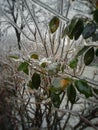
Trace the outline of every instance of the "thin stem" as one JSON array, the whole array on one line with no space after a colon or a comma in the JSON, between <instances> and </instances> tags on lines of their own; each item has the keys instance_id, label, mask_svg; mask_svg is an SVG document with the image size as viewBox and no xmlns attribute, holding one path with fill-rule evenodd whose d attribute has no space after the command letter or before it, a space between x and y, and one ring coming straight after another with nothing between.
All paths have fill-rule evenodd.
<instances>
[{"instance_id":1,"label":"thin stem","mask_svg":"<svg viewBox=\"0 0 98 130\"><path fill-rule=\"evenodd\" d=\"M90 121L86 118L82 116L80 116L80 120L84 122L86 124L92 127L93 128L95 129L93 130L97 130L98 129L94 126L96 125L93 125L91 121Z\"/></svg>"},{"instance_id":2,"label":"thin stem","mask_svg":"<svg viewBox=\"0 0 98 130\"><path fill-rule=\"evenodd\" d=\"M72 77L74 79L79 79L77 80L82 79L84 78L82 77L75 76L69 73L65 70L65 72L64 70L65 75L58 74L58 76L61 76L63 78L67 76ZM93 85L98 86L98 82L96 81L92 81L91 79L87 79L86 77L86 81L90 84Z\"/></svg>"},{"instance_id":3,"label":"thin stem","mask_svg":"<svg viewBox=\"0 0 98 130\"><path fill-rule=\"evenodd\" d=\"M65 43L65 39L64 37L63 44L61 51L61 55L60 58L64 57L63 56L64 49Z\"/></svg>"},{"instance_id":4,"label":"thin stem","mask_svg":"<svg viewBox=\"0 0 98 130\"><path fill-rule=\"evenodd\" d=\"M62 130L65 130L67 124L70 118L71 114L72 113L68 113L68 116L65 122ZM73 106L73 104L71 104L71 106L70 110L72 110Z\"/></svg>"},{"instance_id":5,"label":"thin stem","mask_svg":"<svg viewBox=\"0 0 98 130\"><path fill-rule=\"evenodd\" d=\"M67 112L75 116L79 116L81 121L90 126L93 128L95 129L93 130L97 130L98 129L94 126L96 125L93 125L91 121L88 120L88 119L81 115L77 112L70 110L65 109L67 110L65 110L61 109L63 110L59 109L56 109L56 111L63 112Z\"/></svg>"},{"instance_id":6,"label":"thin stem","mask_svg":"<svg viewBox=\"0 0 98 130\"><path fill-rule=\"evenodd\" d=\"M50 46L51 50L52 56L54 56L54 47L53 43L50 32L48 33L49 35L48 34L49 38Z\"/></svg>"},{"instance_id":7,"label":"thin stem","mask_svg":"<svg viewBox=\"0 0 98 130\"><path fill-rule=\"evenodd\" d=\"M67 76L68 76L74 79L79 79L77 80L82 79L84 78L82 77L83 78L76 76L75 76L67 72L67 70L64 70L64 75L60 74L57 74L57 76L64 78ZM92 85L98 86L98 82L97 81L95 82L96 81L91 81L91 79L86 79L87 82ZM46 72L48 71L44 72L35 68L31 68L34 70L41 73L42 74L47 75L45 76L49 76L50 75ZM23 58L23 60L24 60L29 63L32 64L33 63L30 63L31 62ZM33 65L31 65L31 66L32 66Z\"/></svg>"},{"instance_id":8,"label":"thin stem","mask_svg":"<svg viewBox=\"0 0 98 130\"><path fill-rule=\"evenodd\" d=\"M62 27L62 20L60 26L58 33L58 44L55 52L55 56L57 54L60 46L62 42L61 43L61 39ZM63 0L60 0L58 4L60 3L60 13L63 17Z\"/></svg>"}]
</instances>

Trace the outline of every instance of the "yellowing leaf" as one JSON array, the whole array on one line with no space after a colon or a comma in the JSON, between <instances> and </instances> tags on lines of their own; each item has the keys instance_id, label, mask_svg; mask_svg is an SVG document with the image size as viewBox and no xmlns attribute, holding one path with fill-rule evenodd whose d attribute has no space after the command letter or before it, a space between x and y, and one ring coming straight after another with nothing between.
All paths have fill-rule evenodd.
<instances>
[{"instance_id":1,"label":"yellowing leaf","mask_svg":"<svg viewBox=\"0 0 98 130\"><path fill-rule=\"evenodd\" d=\"M61 79L60 83L61 85L62 90L64 90L68 85L71 81L72 80L66 79Z\"/></svg>"},{"instance_id":2,"label":"yellowing leaf","mask_svg":"<svg viewBox=\"0 0 98 130\"><path fill-rule=\"evenodd\" d=\"M49 24L49 26L51 33L53 33L58 29L59 25L60 22L58 16L57 18L56 16L52 18Z\"/></svg>"},{"instance_id":3,"label":"yellowing leaf","mask_svg":"<svg viewBox=\"0 0 98 130\"><path fill-rule=\"evenodd\" d=\"M60 91L58 90L63 90L71 83L72 83L73 80L69 78L61 79L63 78L57 78L53 80L52 85L55 89L55 90Z\"/></svg>"},{"instance_id":4,"label":"yellowing leaf","mask_svg":"<svg viewBox=\"0 0 98 130\"><path fill-rule=\"evenodd\" d=\"M96 8L98 8L98 0L96 2Z\"/></svg>"},{"instance_id":5,"label":"yellowing leaf","mask_svg":"<svg viewBox=\"0 0 98 130\"><path fill-rule=\"evenodd\" d=\"M39 58L37 54L32 54L30 57L30 58L37 59Z\"/></svg>"}]
</instances>

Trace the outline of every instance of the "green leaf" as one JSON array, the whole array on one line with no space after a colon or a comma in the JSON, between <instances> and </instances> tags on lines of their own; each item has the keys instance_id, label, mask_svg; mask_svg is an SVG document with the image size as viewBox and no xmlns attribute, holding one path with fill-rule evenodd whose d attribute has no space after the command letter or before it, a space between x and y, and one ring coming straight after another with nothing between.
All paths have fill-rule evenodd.
<instances>
[{"instance_id":1,"label":"green leaf","mask_svg":"<svg viewBox=\"0 0 98 130\"><path fill-rule=\"evenodd\" d=\"M86 39L93 35L95 33L96 29L96 24L94 23L88 23L85 27L82 33L84 39Z\"/></svg>"},{"instance_id":2,"label":"green leaf","mask_svg":"<svg viewBox=\"0 0 98 130\"><path fill-rule=\"evenodd\" d=\"M29 64L27 62L23 62L19 65L18 70L18 71L22 71L28 75L29 73L29 69L28 68Z\"/></svg>"},{"instance_id":3,"label":"green leaf","mask_svg":"<svg viewBox=\"0 0 98 130\"><path fill-rule=\"evenodd\" d=\"M36 73L34 73L32 77L32 90L33 88L38 89L39 88L41 81L41 79L40 74Z\"/></svg>"},{"instance_id":4,"label":"green leaf","mask_svg":"<svg viewBox=\"0 0 98 130\"><path fill-rule=\"evenodd\" d=\"M53 93L59 94L60 90L59 92L59 88L52 86L50 86L49 90L52 94Z\"/></svg>"},{"instance_id":5,"label":"green leaf","mask_svg":"<svg viewBox=\"0 0 98 130\"><path fill-rule=\"evenodd\" d=\"M78 39L82 33L84 28L84 24L82 19L78 19L78 21L73 31L74 36L75 40L79 40Z\"/></svg>"},{"instance_id":6,"label":"green leaf","mask_svg":"<svg viewBox=\"0 0 98 130\"><path fill-rule=\"evenodd\" d=\"M79 19L74 17L71 21L71 22L69 26L69 31L68 35L69 37L73 37L73 33L75 28L77 24Z\"/></svg>"},{"instance_id":7,"label":"green leaf","mask_svg":"<svg viewBox=\"0 0 98 130\"><path fill-rule=\"evenodd\" d=\"M98 58L98 47L95 52L95 54Z\"/></svg>"},{"instance_id":8,"label":"green leaf","mask_svg":"<svg viewBox=\"0 0 98 130\"><path fill-rule=\"evenodd\" d=\"M51 99L53 103L54 107L59 108L59 107L61 103L61 102L59 94L53 93L51 93Z\"/></svg>"},{"instance_id":9,"label":"green leaf","mask_svg":"<svg viewBox=\"0 0 98 130\"><path fill-rule=\"evenodd\" d=\"M43 62L42 64L41 62L41 67L45 68L46 66L47 68L47 62Z\"/></svg>"},{"instance_id":10,"label":"green leaf","mask_svg":"<svg viewBox=\"0 0 98 130\"><path fill-rule=\"evenodd\" d=\"M85 46L77 53L76 57L81 56L89 47L90 46Z\"/></svg>"},{"instance_id":11,"label":"green leaf","mask_svg":"<svg viewBox=\"0 0 98 130\"><path fill-rule=\"evenodd\" d=\"M62 36L62 39L65 35L69 35L67 36L71 39L73 39L73 31L78 21L78 19L74 17L71 21L69 25L64 29Z\"/></svg>"},{"instance_id":12,"label":"green leaf","mask_svg":"<svg viewBox=\"0 0 98 130\"><path fill-rule=\"evenodd\" d=\"M97 40L98 42L98 32L93 35L92 36L92 41L96 42Z\"/></svg>"},{"instance_id":13,"label":"green leaf","mask_svg":"<svg viewBox=\"0 0 98 130\"><path fill-rule=\"evenodd\" d=\"M76 58L75 58L71 61L70 61L69 65L72 69L76 68L78 63L78 59Z\"/></svg>"},{"instance_id":14,"label":"green leaf","mask_svg":"<svg viewBox=\"0 0 98 130\"><path fill-rule=\"evenodd\" d=\"M92 92L91 87L87 84L86 80L80 79L82 80L79 80L75 81L75 85L77 89L80 93L84 94L86 98L91 97L92 96Z\"/></svg>"},{"instance_id":15,"label":"green leaf","mask_svg":"<svg viewBox=\"0 0 98 130\"><path fill-rule=\"evenodd\" d=\"M30 58L37 59L39 58L37 54L32 54L30 57Z\"/></svg>"},{"instance_id":16,"label":"green leaf","mask_svg":"<svg viewBox=\"0 0 98 130\"><path fill-rule=\"evenodd\" d=\"M58 29L59 25L60 22L58 16L57 18L56 16L52 18L49 24L49 26L51 33L53 33Z\"/></svg>"},{"instance_id":17,"label":"green leaf","mask_svg":"<svg viewBox=\"0 0 98 130\"><path fill-rule=\"evenodd\" d=\"M94 93L96 93L98 96L98 89L94 88L93 89Z\"/></svg>"},{"instance_id":18,"label":"green leaf","mask_svg":"<svg viewBox=\"0 0 98 130\"><path fill-rule=\"evenodd\" d=\"M94 57L94 48L93 47L91 48L85 53L84 57L84 61L85 65L88 65L93 61Z\"/></svg>"},{"instance_id":19,"label":"green leaf","mask_svg":"<svg viewBox=\"0 0 98 130\"><path fill-rule=\"evenodd\" d=\"M9 58L16 59L16 60L19 59L19 56L15 56L11 55L10 57L9 55Z\"/></svg>"},{"instance_id":20,"label":"green leaf","mask_svg":"<svg viewBox=\"0 0 98 130\"><path fill-rule=\"evenodd\" d=\"M68 35L70 39L74 39L72 38L74 37L76 41L80 36L82 33L84 28L84 24L82 19L78 18L76 18L74 17L71 21L70 23L65 29L62 35L63 38L65 35Z\"/></svg>"},{"instance_id":21,"label":"green leaf","mask_svg":"<svg viewBox=\"0 0 98 130\"><path fill-rule=\"evenodd\" d=\"M93 14L93 18L97 24L98 22L98 9L96 9Z\"/></svg>"},{"instance_id":22,"label":"green leaf","mask_svg":"<svg viewBox=\"0 0 98 130\"><path fill-rule=\"evenodd\" d=\"M67 88L67 93L68 99L73 105L75 103L76 95L76 91L73 85L74 84L69 84L69 86Z\"/></svg>"}]
</instances>

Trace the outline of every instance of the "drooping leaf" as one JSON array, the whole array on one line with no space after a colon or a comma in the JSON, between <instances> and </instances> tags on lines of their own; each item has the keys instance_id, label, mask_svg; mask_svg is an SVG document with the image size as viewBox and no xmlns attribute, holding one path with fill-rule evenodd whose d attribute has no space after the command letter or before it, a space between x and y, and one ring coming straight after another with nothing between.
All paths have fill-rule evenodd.
<instances>
[{"instance_id":1,"label":"drooping leaf","mask_svg":"<svg viewBox=\"0 0 98 130\"><path fill-rule=\"evenodd\" d=\"M51 99L53 103L54 107L59 108L59 107L61 103L61 102L59 94L53 93L51 93Z\"/></svg>"},{"instance_id":2,"label":"drooping leaf","mask_svg":"<svg viewBox=\"0 0 98 130\"><path fill-rule=\"evenodd\" d=\"M92 96L92 92L91 87L87 84L86 80L80 79L82 80L79 80L75 81L75 85L77 89L80 93L84 94L86 98L91 97Z\"/></svg>"},{"instance_id":3,"label":"drooping leaf","mask_svg":"<svg viewBox=\"0 0 98 130\"><path fill-rule=\"evenodd\" d=\"M84 28L83 32L82 33L84 39L86 39L90 37L95 33L96 29L96 24L94 23L88 23Z\"/></svg>"},{"instance_id":4,"label":"drooping leaf","mask_svg":"<svg viewBox=\"0 0 98 130\"><path fill-rule=\"evenodd\" d=\"M93 14L93 18L97 24L98 22L98 9L96 9Z\"/></svg>"},{"instance_id":5,"label":"drooping leaf","mask_svg":"<svg viewBox=\"0 0 98 130\"><path fill-rule=\"evenodd\" d=\"M28 68L29 64L27 62L23 62L19 65L18 70L18 71L22 71L28 75L29 73L29 69Z\"/></svg>"},{"instance_id":6,"label":"drooping leaf","mask_svg":"<svg viewBox=\"0 0 98 130\"><path fill-rule=\"evenodd\" d=\"M98 96L98 89L94 88L93 89L94 93L96 93Z\"/></svg>"},{"instance_id":7,"label":"drooping leaf","mask_svg":"<svg viewBox=\"0 0 98 130\"><path fill-rule=\"evenodd\" d=\"M72 38L74 37L76 41L80 36L82 33L84 28L84 24L82 19L74 17L71 21L70 23L65 29L62 35L63 38L65 35L68 35L70 39L74 39Z\"/></svg>"},{"instance_id":8,"label":"drooping leaf","mask_svg":"<svg viewBox=\"0 0 98 130\"><path fill-rule=\"evenodd\" d=\"M78 19L78 21L73 31L74 36L75 40L79 40L78 39L82 33L84 28L84 24L82 19Z\"/></svg>"},{"instance_id":9,"label":"drooping leaf","mask_svg":"<svg viewBox=\"0 0 98 130\"><path fill-rule=\"evenodd\" d=\"M33 88L38 89L39 88L41 81L41 79L40 74L39 74L35 72L32 77L32 90Z\"/></svg>"},{"instance_id":10,"label":"drooping leaf","mask_svg":"<svg viewBox=\"0 0 98 130\"><path fill-rule=\"evenodd\" d=\"M72 19L69 27L70 31L71 32L72 32L78 21L78 18L75 17L73 18Z\"/></svg>"},{"instance_id":11,"label":"drooping leaf","mask_svg":"<svg viewBox=\"0 0 98 130\"><path fill-rule=\"evenodd\" d=\"M51 33L53 33L57 30L59 26L59 21L60 23L58 16L57 18L56 16L52 18L49 24L49 26Z\"/></svg>"},{"instance_id":12,"label":"drooping leaf","mask_svg":"<svg viewBox=\"0 0 98 130\"><path fill-rule=\"evenodd\" d=\"M93 35L92 36L92 41L96 42L97 40L98 42L98 32Z\"/></svg>"},{"instance_id":13,"label":"drooping leaf","mask_svg":"<svg viewBox=\"0 0 98 130\"><path fill-rule=\"evenodd\" d=\"M30 58L37 59L40 57L36 54L32 54L30 57Z\"/></svg>"},{"instance_id":14,"label":"drooping leaf","mask_svg":"<svg viewBox=\"0 0 98 130\"><path fill-rule=\"evenodd\" d=\"M76 27L79 20L79 19L74 17L71 21L71 22L69 26L69 31L68 35L69 37L73 37L74 35L74 31Z\"/></svg>"},{"instance_id":15,"label":"drooping leaf","mask_svg":"<svg viewBox=\"0 0 98 130\"><path fill-rule=\"evenodd\" d=\"M81 56L89 47L90 46L85 46L77 53L76 57Z\"/></svg>"},{"instance_id":16,"label":"drooping leaf","mask_svg":"<svg viewBox=\"0 0 98 130\"><path fill-rule=\"evenodd\" d=\"M78 63L78 59L77 58L73 58L75 59L71 60L69 64L70 68L74 69L75 68L76 68Z\"/></svg>"},{"instance_id":17,"label":"drooping leaf","mask_svg":"<svg viewBox=\"0 0 98 130\"><path fill-rule=\"evenodd\" d=\"M69 35L67 36L71 39L73 39L73 35L74 37L73 32L73 31L78 21L78 20L79 19L74 17L69 24L70 25L66 25L68 26L64 29L62 36L62 39L65 35Z\"/></svg>"},{"instance_id":18,"label":"drooping leaf","mask_svg":"<svg viewBox=\"0 0 98 130\"><path fill-rule=\"evenodd\" d=\"M98 58L98 47L95 52L95 54Z\"/></svg>"},{"instance_id":19,"label":"drooping leaf","mask_svg":"<svg viewBox=\"0 0 98 130\"><path fill-rule=\"evenodd\" d=\"M73 85L74 84L69 84L69 86L67 88L67 93L68 99L73 105L75 103L76 95L76 91Z\"/></svg>"},{"instance_id":20,"label":"drooping leaf","mask_svg":"<svg viewBox=\"0 0 98 130\"><path fill-rule=\"evenodd\" d=\"M85 65L88 65L93 61L94 57L94 48L93 47L91 48L85 53L84 57L84 61Z\"/></svg>"}]
</instances>

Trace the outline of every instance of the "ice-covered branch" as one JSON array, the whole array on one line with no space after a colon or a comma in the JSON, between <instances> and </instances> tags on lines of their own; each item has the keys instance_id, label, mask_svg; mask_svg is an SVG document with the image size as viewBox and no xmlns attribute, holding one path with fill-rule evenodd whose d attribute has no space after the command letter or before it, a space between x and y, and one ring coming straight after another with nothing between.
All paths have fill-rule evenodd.
<instances>
[{"instance_id":1,"label":"ice-covered branch","mask_svg":"<svg viewBox=\"0 0 98 130\"><path fill-rule=\"evenodd\" d=\"M29 40L35 42L34 40L30 38L17 26L6 13L4 10L0 9L0 10L5 17L9 20L8 22L13 26L20 32Z\"/></svg>"},{"instance_id":2,"label":"ice-covered branch","mask_svg":"<svg viewBox=\"0 0 98 130\"><path fill-rule=\"evenodd\" d=\"M69 21L69 19L63 16L59 13L57 12L53 9L49 7L49 6L38 0L32 0L33 3L40 6L41 7L53 14L59 17L62 21L67 22Z\"/></svg>"}]
</instances>

